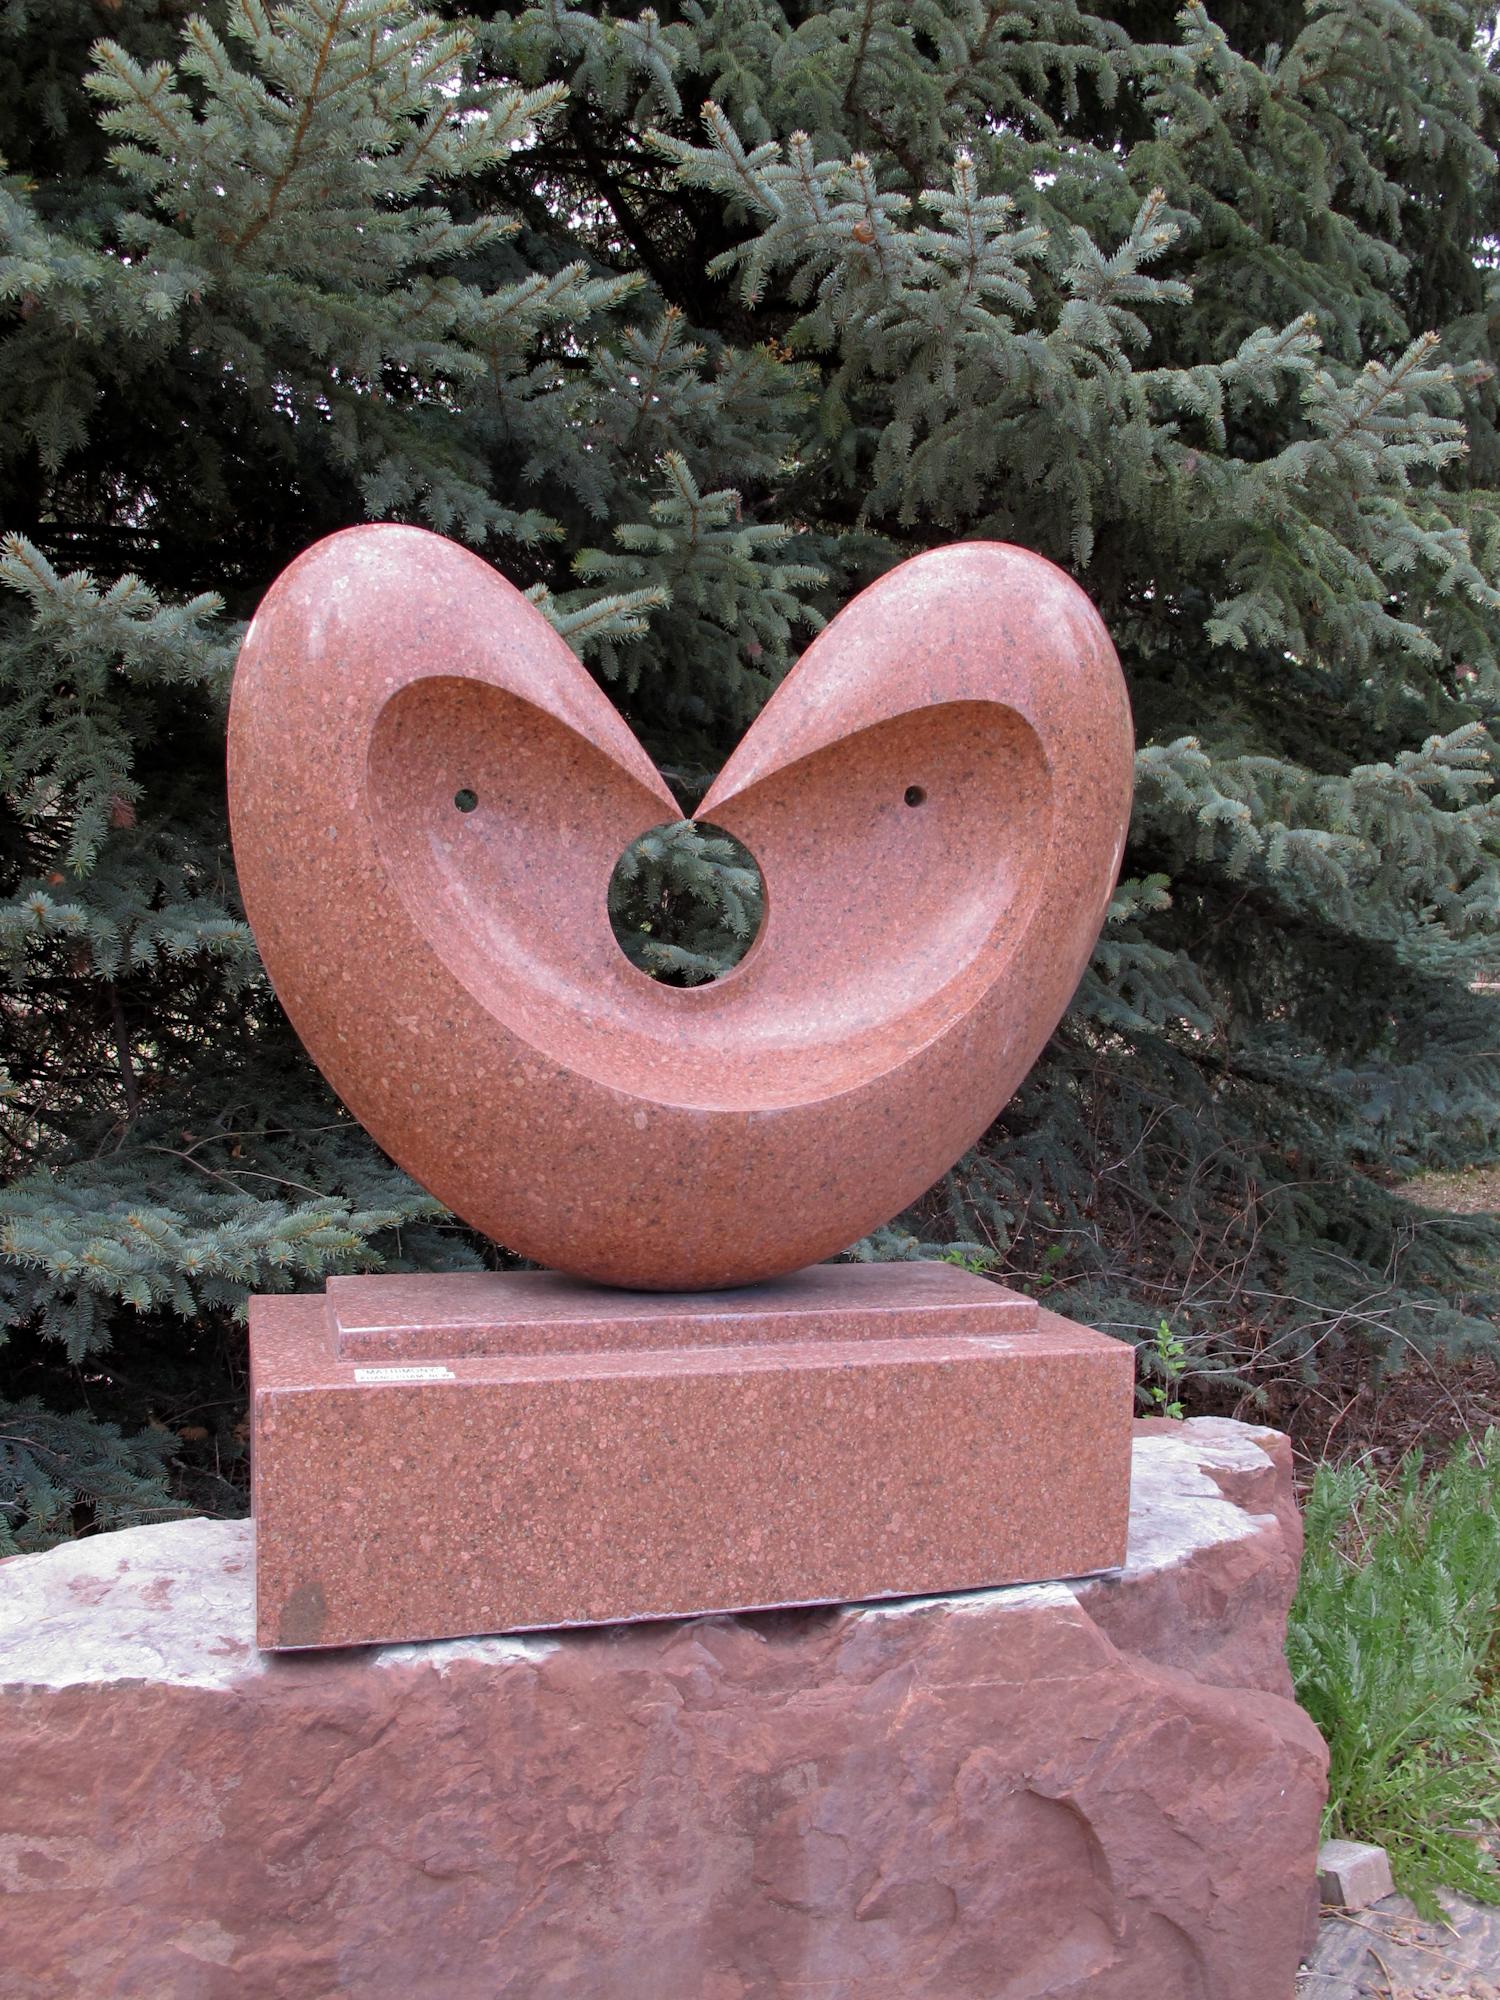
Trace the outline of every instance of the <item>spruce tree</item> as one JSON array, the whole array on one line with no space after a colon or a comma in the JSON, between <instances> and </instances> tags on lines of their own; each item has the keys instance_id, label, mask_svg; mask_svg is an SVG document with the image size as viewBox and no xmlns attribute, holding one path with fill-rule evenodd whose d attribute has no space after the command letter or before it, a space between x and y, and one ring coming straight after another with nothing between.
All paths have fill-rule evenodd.
<instances>
[{"instance_id":1,"label":"spruce tree","mask_svg":"<svg viewBox=\"0 0 1500 2000\"><path fill-rule=\"evenodd\" d=\"M497 1261L381 1156L322 1089L265 987L237 900L222 808L223 709L238 630L274 574L310 540L364 518L409 518L469 542L522 585L589 664L664 768L685 814L628 861L611 897L625 947L662 977L701 979L744 948L760 885L747 860L686 815L819 622L896 560L953 538L1009 538L1061 562L1099 603L1129 675L1140 744L1132 842L1108 926L1072 1012L1014 1106L920 1208L855 1254L955 1251L1044 1281L1063 1309L1147 1342L1165 1317L1204 1374L1313 1364L1331 1342L1358 1341L1376 1361L1493 1336L1474 1261L1485 1225L1419 1217L1393 1183L1417 1164L1493 1151L1500 1101L1495 1002L1470 986L1496 944L1500 822L1491 776L1500 681L1500 399L1493 373L1499 122L1490 10L1436 0L1081 8L1064 0L465 7L394 0L0 0L0 917L1 1200L0 1551L177 1504L237 1505L245 1295L349 1271Z\"/></svg>"}]
</instances>

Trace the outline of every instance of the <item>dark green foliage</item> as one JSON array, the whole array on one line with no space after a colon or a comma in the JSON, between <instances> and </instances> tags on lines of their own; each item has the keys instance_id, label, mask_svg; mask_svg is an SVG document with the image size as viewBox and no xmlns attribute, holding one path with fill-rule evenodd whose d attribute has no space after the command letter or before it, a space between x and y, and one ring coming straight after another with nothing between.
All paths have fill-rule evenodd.
<instances>
[{"instance_id":1,"label":"dark green foliage","mask_svg":"<svg viewBox=\"0 0 1500 2000\"><path fill-rule=\"evenodd\" d=\"M850 593L907 554L957 536L1008 537L1064 563L1101 605L1130 677L1142 752L1127 874L1072 1015L1003 1122L929 1200L858 1254L949 1244L1045 1278L1062 1307L1152 1339L1165 1317L1201 1372L1305 1364L1329 1341L1358 1339L1378 1357L1489 1336L1488 1306L1467 1266L1486 1226L1421 1218L1388 1185L1410 1166L1492 1151L1500 1093L1496 1002L1466 984L1495 955L1500 819L1490 786L1497 696L1496 92L1488 10L1436 0L1201 6L687 0L661 8L417 8L406 0L0 2L0 525L10 534L0 597L0 1039L6 1393L174 1423L192 1359L217 1353L248 1288L317 1283L327 1271L490 1257L371 1149L309 1072L261 979L237 903L222 808L222 708L239 625L281 566L316 536L368 516L416 519L473 542L517 580L599 674L690 809L802 644ZM613 910L641 965L695 981L754 930L754 880L689 825L661 833ZM87 1448L137 1479L145 1462L102 1432ZM88 1520L42 1495L17 1517Z\"/></svg>"},{"instance_id":2,"label":"dark green foliage","mask_svg":"<svg viewBox=\"0 0 1500 2000\"><path fill-rule=\"evenodd\" d=\"M81 1513L91 1528L105 1529L179 1511L178 1505L163 1500L162 1485L168 1451L175 1441L170 1432L148 1428L122 1440L117 1426L79 1413L67 1416L43 1408L38 1399L30 1396L0 1412L0 1558L40 1550L71 1534Z\"/></svg>"},{"instance_id":3,"label":"dark green foliage","mask_svg":"<svg viewBox=\"0 0 1500 2000\"><path fill-rule=\"evenodd\" d=\"M651 830L630 845L622 857L609 888L609 911L616 938L631 962L665 984L696 985L715 978L739 962L755 940L764 906L764 885L757 863L740 842L723 830L688 820Z\"/></svg>"},{"instance_id":4,"label":"dark green foliage","mask_svg":"<svg viewBox=\"0 0 1500 2000\"><path fill-rule=\"evenodd\" d=\"M1307 1548L1287 1645L1299 1699L1320 1728L1332 1753L1326 1827L1331 1835L1372 1841L1389 1849L1396 1881L1430 1917L1439 1914L1434 1892L1443 1885L1493 1902L1500 1901L1500 1874L1478 1840L1500 1813L1500 1706L1495 1691L1500 1659L1500 1433L1491 1432L1480 1447L1464 1446L1440 1469L1426 1471L1420 1454L1413 1454L1388 1492L1356 1467L1320 1467L1306 1512Z\"/></svg>"}]
</instances>

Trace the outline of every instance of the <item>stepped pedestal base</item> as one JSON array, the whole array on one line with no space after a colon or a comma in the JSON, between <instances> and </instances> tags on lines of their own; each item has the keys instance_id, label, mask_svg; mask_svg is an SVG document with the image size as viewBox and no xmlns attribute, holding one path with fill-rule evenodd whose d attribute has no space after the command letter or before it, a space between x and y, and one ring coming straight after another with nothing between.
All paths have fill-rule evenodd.
<instances>
[{"instance_id":1,"label":"stepped pedestal base","mask_svg":"<svg viewBox=\"0 0 1500 2000\"><path fill-rule=\"evenodd\" d=\"M271 1650L420 1639L957 1590L1102 1572L1124 1562L1134 1356L1128 1346L1039 1310L1033 1302L946 1264L821 1266L745 1290L695 1295L627 1294L544 1273L333 1279L325 1296L261 1297L251 1303L251 1345L258 1644Z\"/></svg>"}]
</instances>

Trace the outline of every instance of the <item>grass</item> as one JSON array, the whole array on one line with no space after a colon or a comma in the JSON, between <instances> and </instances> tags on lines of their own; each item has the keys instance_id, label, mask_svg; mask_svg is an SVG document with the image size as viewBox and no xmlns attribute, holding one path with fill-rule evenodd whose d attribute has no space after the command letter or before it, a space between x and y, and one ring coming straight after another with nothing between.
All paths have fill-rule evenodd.
<instances>
[{"instance_id":1,"label":"grass","mask_svg":"<svg viewBox=\"0 0 1500 2000\"><path fill-rule=\"evenodd\" d=\"M1428 1917L1437 1915L1436 1890L1443 1886L1489 1902L1500 1902L1500 1876L1483 1838L1500 1818L1500 1431L1489 1431L1480 1447L1461 1446L1441 1468L1431 1469L1413 1452L1387 1487L1358 1467L1321 1466L1306 1509L1307 1549L1287 1647L1299 1698L1329 1742L1331 1757L1327 1834L1376 1842L1388 1849L1397 1883Z\"/></svg>"}]
</instances>

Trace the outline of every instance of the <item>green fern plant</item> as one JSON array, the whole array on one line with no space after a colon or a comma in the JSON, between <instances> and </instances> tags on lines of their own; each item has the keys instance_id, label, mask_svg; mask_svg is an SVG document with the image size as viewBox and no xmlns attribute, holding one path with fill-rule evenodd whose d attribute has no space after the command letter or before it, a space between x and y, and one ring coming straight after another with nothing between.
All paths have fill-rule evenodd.
<instances>
[{"instance_id":1,"label":"green fern plant","mask_svg":"<svg viewBox=\"0 0 1500 2000\"><path fill-rule=\"evenodd\" d=\"M1478 1447L1461 1447L1440 1469L1428 1470L1420 1453L1409 1455L1392 1487L1383 1488L1362 1468L1322 1466L1306 1508L1307 1547L1287 1642L1298 1697L1326 1737L1331 1757L1326 1829L1330 1835L1373 1841L1389 1850L1396 1882L1428 1917L1437 1914L1436 1892L1441 1886L1500 1903L1500 1875L1479 1837L1500 1815L1500 1431L1491 1430Z\"/></svg>"}]
</instances>

